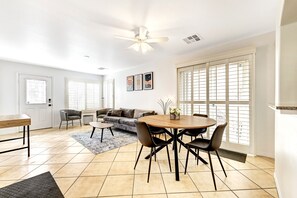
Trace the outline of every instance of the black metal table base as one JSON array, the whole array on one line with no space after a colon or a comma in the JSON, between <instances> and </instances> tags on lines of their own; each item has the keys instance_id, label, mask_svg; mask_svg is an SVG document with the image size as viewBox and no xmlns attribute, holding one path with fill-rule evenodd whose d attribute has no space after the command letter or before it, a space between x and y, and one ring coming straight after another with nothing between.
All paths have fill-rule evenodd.
<instances>
[{"instance_id":1,"label":"black metal table base","mask_svg":"<svg viewBox=\"0 0 297 198\"><path fill-rule=\"evenodd\" d=\"M177 142L178 142L187 149L187 148L184 142L183 142L178 138L184 133L177 134L178 130L179 129L173 129L173 134L168 131L165 132L171 137L168 141L169 143L173 142L174 153L175 163L175 171L176 181L179 181L179 170L178 159L178 155ZM205 164L208 164L204 159L199 156L197 156L197 152L196 154L195 151L191 149L188 150L195 156L199 158L198 159ZM161 150L166 146L160 146L152 152L152 156L159 152ZM151 156L149 155L148 154L145 158L145 159L149 159Z\"/></svg>"},{"instance_id":2,"label":"black metal table base","mask_svg":"<svg viewBox=\"0 0 297 198\"><path fill-rule=\"evenodd\" d=\"M92 138L96 128L97 127L93 127L93 128L90 138ZM103 129L102 127L101 132L101 143L103 139L103 137L104 127ZM113 132L111 127L109 127L110 133L111 131L112 136L114 136Z\"/></svg>"},{"instance_id":3,"label":"black metal table base","mask_svg":"<svg viewBox=\"0 0 297 198\"><path fill-rule=\"evenodd\" d=\"M28 148L26 149L28 149L28 157L30 157L30 129L28 124L27 129L27 146L23 147L21 147L13 149L2 151L1 150L0 154L10 152L19 150L24 149ZM25 140L26 126L23 126L23 137L12 138L8 139L0 140L0 142L12 141L15 140L19 139L23 139L23 145L25 145Z\"/></svg>"}]
</instances>

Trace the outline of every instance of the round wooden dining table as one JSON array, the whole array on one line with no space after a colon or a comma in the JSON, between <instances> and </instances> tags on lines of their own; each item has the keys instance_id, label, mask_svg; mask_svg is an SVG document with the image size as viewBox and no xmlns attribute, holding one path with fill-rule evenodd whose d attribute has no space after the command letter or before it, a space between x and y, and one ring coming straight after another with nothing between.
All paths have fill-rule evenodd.
<instances>
[{"instance_id":1,"label":"round wooden dining table","mask_svg":"<svg viewBox=\"0 0 297 198\"><path fill-rule=\"evenodd\" d=\"M181 143L184 147L185 145L178 137L183 134L178 134L178 129L193 129L206 128L212 126L216 124L216 122L214 119L197 116L195 116L181 115L179 120L170 120L170 116L168 115L153 115L151 116L147 116L139 118L138 121L144 122L148 125L156 127L165 128L169 128L173 129L173 134L168 132L168 133L171 137L172 138L168 140L169 142L173 141L174 154L175 168L175 173L176 181L179 181L179 176L178 155L177 142ZM161 150L164 147L161 147L156 150L154 154ZM207 162L200 157L199 158L203 163L207 164ZM193 154L196 155L196 153L192 150L189 151Z\"/></svg>"}]
</instances>

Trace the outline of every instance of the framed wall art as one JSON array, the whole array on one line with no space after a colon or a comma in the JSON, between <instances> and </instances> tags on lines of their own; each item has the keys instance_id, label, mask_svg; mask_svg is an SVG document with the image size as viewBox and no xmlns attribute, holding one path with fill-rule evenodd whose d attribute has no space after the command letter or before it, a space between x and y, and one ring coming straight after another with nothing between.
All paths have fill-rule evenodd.
<instances>
[{"instance_id":1,"label":"framed wall art","mask_svg":"<svg viewBox=\"0 0 297 198\"><path fill-rule=\"evenodd\" d=\"M137 74L139 75L134 75L134 89L135 91L139 91L143 89L143 75L141 74Z\"/></svg>"},{"instance_id":2,"label":"framed wall art","mask_svg":"<svg viewBox=\"0 0 297 198\"><path fill-rule=\"evenodd\" d=\"M152 90L153 88L153 72L146 72L148 73L144 73L143 78L144 83L142 84L144 84L144 88L142 89L147 90Z\"/></svg>"},{"instance_id":3,"label":"framed wall art","mask_svg":"<svg viewBox=\"0 0 297 198\"><path fill-rule=\"evenodd\" d=\"M134 76L127 76L127 80L126 83L127 87L127 91L133 91L134 89Z\"/></svg>"}]
</instances>

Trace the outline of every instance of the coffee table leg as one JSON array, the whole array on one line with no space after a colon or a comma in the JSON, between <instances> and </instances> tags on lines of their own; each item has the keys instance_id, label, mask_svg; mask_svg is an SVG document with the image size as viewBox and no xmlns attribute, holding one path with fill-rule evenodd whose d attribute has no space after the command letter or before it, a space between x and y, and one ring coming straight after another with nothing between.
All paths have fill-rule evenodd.
<instances>
[{"instance_id":1,"label":"coffee table leg","mask_svg":"<svg viewBox=\"0 0 297 198\"><path fill-rule=\"evenodd\" d=\"M104 128L102 128L101 137L101 143L103 139L103 134Z\"/></svg>"},{"instance_id":2,"label":"coffee table leg","mask_svg":"<svg viewBox=\"0 0 297 198\"><path fill-rule=\"evenodd\" d=\"M110 129L112 136L114 136L113 132L110 126L109 130Z\"/></svg>"},{"instance_id":3,"label":"coffee table leg","mask_svg":"<svg viewBox=\"0 0 297 198\"><path fill-rule=\"evenodd\" d=\"M91 139L95 130L95 128L94 126L90 137Z\"/></svg>"}]
</instances>

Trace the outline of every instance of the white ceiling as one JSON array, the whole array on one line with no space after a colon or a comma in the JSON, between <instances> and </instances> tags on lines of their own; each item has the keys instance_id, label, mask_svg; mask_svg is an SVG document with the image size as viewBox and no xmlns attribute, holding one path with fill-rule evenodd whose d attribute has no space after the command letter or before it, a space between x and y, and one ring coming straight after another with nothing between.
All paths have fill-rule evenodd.
<instances>
[{"instance_id":1,"label":"white ceiling","mask_svg":"<svg viewBox=\"0 0 297 198\"><path fill-rule=\"evenodd\" d=\"M0 59L47 66L92 73L103 74L97 67L107 67L109 72L136 66L152 60L156 60L179 55L191 52L222 43L226 43L264 33L274 31L276 26L276 19L277 7L279 0L158 0L0 0ZM130 36L135 36L132 30L139 26L146 26L150 32L150 36L169 36L169 42L151 45L156 49L144 55L126 48L133 44L129 41L116 39L113 35ZM199 34L203 39L199 42L188 45L182 39L195 33Z\"/></svg>"}]
</instances>

